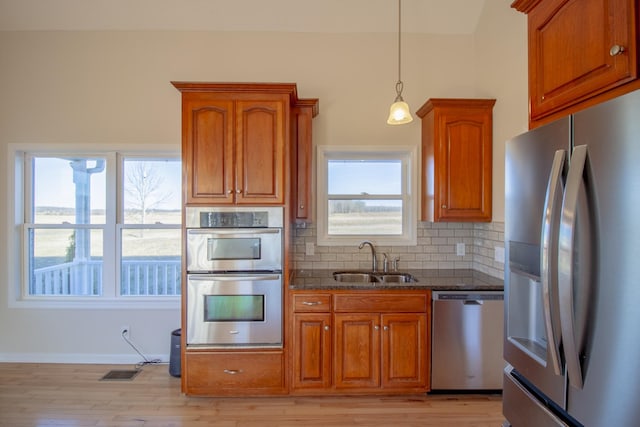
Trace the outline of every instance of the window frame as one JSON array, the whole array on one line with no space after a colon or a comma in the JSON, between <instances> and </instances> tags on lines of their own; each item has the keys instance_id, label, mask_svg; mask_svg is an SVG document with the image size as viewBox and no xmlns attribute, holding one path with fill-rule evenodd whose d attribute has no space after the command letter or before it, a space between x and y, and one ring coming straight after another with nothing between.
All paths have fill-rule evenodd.
<instances>
[{"instance_id":1,"label":"window frame","mask_svg":"<svg viewBox=\"0 0 640 427\"><path fill-rule=\"evenodd\" d=\"M394 246L407 246L417 244L417 222L419 199L419 195L417 175L418 169L418 146L317 146L317 205L316 209L317 227L317 245L324 246L358 245L362 240L369 240L377 245ZM371 235L367 234L333 235L328 235L328 164L329 160L400 160L402 175L402 193L400 198L403 204L402 219L403 234L399 235ZM371 199L381 198L372 195Z\"/></svg>"},{"instance_id":2,"label":"window frame","mask_svg":"<svg viewBox=\"0 0 640 427\"><path fill-rule=\"evenodd\" d=\"M172 159L181 160L180 150L175 145L127 144L98 144L89 146L85 144L8 144L7 168L8 196L7 213L8 232L7 247L8 261L7 278L9 307L44 308L95 308L118 309L125 308L150 309L179 308L181 295L120 295L120 280L122 251L120 234L122 229L137 225L143 228L182 229L182 224L124 224L124 187L123 164L124 160L138 157L142 159ZM34 219L28 217L33 197L28 159L35 157L57 157L71 155L104 157L107 161L105 198L105 224L62 224L49 227L27 222ZM103 230L103 270L101 294L96 296L52 295L29 295L29 259L27 239L30 229L38 230L44 228L83 228Z\"/></svg>"}]
</instances>

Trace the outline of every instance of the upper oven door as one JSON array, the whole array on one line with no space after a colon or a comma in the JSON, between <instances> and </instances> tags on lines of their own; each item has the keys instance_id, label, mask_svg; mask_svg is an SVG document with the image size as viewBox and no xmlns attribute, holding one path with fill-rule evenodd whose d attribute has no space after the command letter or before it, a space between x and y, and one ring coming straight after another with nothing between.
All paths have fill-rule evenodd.
<instances>
[{"instance_id":1,"label":"upper oven door","mask_svg":"<svg viewBox=\"0 0 640 427\"><path fill-rule=\"evenodd\" d=\"M261 229L187 229L187 273L224 271L282 271L282 228L263 228Z\"/></svg>"}]
</instances>

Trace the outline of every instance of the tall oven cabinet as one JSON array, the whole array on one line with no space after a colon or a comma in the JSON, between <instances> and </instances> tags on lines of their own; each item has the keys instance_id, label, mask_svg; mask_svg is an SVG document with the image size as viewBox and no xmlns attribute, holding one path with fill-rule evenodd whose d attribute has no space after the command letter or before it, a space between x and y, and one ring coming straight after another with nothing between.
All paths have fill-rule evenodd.
<instances>
[{"instance_id":1,"label":"tall oven cabinet","mask_svg":"<svg viewBox=\"0 0 640 427\"><path fill-rule=\"evenodd\" d=\"M295 83L231 83L171 82L182 93L182 147L184 216L195 210L200 214L195 221L186 221L183 232L181 368L182 390L187 395L235 396L287 394L288 390L287 373L287 348L282 327L288 322L286 308L289 264L287 247L291 237L289 224L296 215L293 206L306 205L298 202L297 179L306 187L306 176L299 177L306 169L290 169L302 161L294 161L295 153L306 151L297 147L310 147L310 121L317 112L318 99L298 99ZM209 228L262 228L260 214L270 209L279 210L284 217L275 228L281 229L277 245L263 245L265 238L252 237L243 230L221 230L214 236ZM202 256L208 260L263 259L273 250L282 251L281 263L262 272L256 265L235 264L231 267L189 268L188 260ZM195 331L199 322L223 323L225 327L215 324L225 333L208 333L196 339ZM272 277L268 284L282 288L267 290L255 284L262 273ZM187 236L207 236L205 245L196 245ZM269 322L269 335L265 336L265 330L249 322ZM245 328L229 326L230 318ZM233 311L229 308L231 299L238 302ZM222 212L230 214L224 217L214 215ZM230 283L237 283L239 287L231 289ZM264 302L260 310L260 297ZM232 339L225 334L235 334Z\"/></svg>"}]
</instances>

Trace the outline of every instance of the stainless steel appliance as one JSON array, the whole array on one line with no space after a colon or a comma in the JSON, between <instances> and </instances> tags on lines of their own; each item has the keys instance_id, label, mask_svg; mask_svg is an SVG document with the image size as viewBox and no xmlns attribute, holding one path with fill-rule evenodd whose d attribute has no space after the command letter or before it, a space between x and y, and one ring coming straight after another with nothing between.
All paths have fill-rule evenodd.
<instances>
[{"instance_id":1,"label":"stainless steel appliance","mask_svg":"<svg viewBox=\"0 0 640 427\"><path fill-rule=\"evenodd\" d=\"M230 207L202 208L186 207L187 311L186 346L235 346L282 347L282 307L283 291L282 268L283 246L282 234L283 220L283 207Z\"/></svg>"},{"instance_id":2,"label":"stainless steel appliance","mask_svg":"<svg viewBox=\"0 0 640 427\"><path fill-rule=\"evenodd\" d=\"M505 270L505 324L504 357L508 364L504 374L503 413L512 426L637 426L640 419L640 338L638 332L640 325L640 264L636 252L640 247L640 92L633 92L523 134L506 143L506 163L505 243L507 262Z\"/></svg>"},{"instance_id":3,"label":"stainless steel appliance","mask_svg":"<svg viewBox=\"0 0 640 427\"><path fill-rule=\"evenodd\" d=\"M502 374L505 364L502 355L503 323L504 316L503 305L503 293L499 291L483 291L479 292L461 291L437 291L432 294L433 303L432 320L432 364L431 389L435 391L440 390L502 390Z\"/></svg>"},{"instance_id":4,"label":"stainless steel appliance","mask_svg":"<svg viewBox=\"0 0 640 427\"><path fill-rule=\"evenodd\" d=\"M191 273L203 272L236 271L282 271L282 246L283 208L200 208L186 207L187 245L187 271Z\"/></svg>"}]
</instances>

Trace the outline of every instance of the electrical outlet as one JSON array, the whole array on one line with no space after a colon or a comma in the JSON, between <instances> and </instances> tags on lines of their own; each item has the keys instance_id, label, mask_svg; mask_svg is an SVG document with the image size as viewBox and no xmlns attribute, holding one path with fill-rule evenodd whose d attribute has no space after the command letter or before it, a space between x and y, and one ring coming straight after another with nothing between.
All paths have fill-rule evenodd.
<instances>
[{"instance_id":1,"label":"electrical outlet","mask_svg":"<svg viewBox=\"0 0 640 427\"><path fill-rule=\"evenodd\" d=\"M505 261L505 251L504 247L500 247L496 246L494 249L494 260L497 262L504 263Z\"/></svg>"},{"instance_id":2,"label":"electrical outlet","mask_svg":"<svg viewBox=\"0 0 640 427\"><path fill-rule=\"evenodd\" d=\"M465 256L465 244L463 243L457 243L456 246L456 255L459 256Z\"/></svg>"},{"instance_id":3,"label":"electrical outlet","mask_svg":"<svg viewBox=\"0 0 640 427\"><path fill-rule=\"evenodd\" d=\"M308 256L313 256L315 253L315 246L313 242L307 242L305 245L305 254Z\"/></svg>"},{"instance_id":4,"label":"electrical outlet","mask_svg":"<svg viewBox=\"0 0 640 427\"><path fill-rule=\"evenodd\" d=\"M131 335L131 331L130 327L131 326L125 325L120 328L122 337L129 339Z\"/></svg>"}]
</instances>

